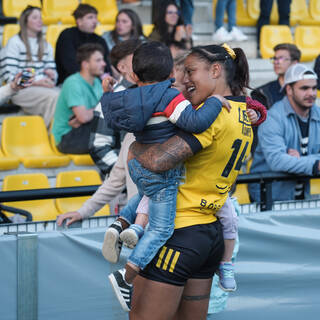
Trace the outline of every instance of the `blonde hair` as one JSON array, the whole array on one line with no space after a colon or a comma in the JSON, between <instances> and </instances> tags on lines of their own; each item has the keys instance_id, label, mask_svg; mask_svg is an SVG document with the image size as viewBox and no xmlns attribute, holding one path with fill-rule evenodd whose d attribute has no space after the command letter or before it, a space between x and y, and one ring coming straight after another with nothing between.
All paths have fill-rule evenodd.
<instances>
[{"instance_id":1,"label":"blonde hair","mask_svg":"<svg viewBox=\"0 0 320 320\"><path fill-rule=\"evenodd\" d=\"M28 19L31 14L34 10L39 10L41 13L41 9L38 7L28 5L23 11L20 16L19 21L20 28L19 35L26 47L26 50L27 60L30 61L32 60L32 56L29 41L28 42L27 25ZM45 42L42 31L41 31L37 33L38 47L38 60L42 60L43 55L46 42Z\"/></svg>"}]
</instances>

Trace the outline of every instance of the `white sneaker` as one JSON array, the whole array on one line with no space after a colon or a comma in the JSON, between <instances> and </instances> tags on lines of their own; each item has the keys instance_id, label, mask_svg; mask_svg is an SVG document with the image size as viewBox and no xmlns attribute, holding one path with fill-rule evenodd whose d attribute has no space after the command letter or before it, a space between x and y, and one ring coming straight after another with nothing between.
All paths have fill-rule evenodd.
<instances>
[{"instance_id":1,"label":"white sneaker","mask_svg":"<svg viewBox=\"0 0 320 320\"><path fill-rule=\"evenodd\" d=\"M221 28L217 29L215 33L213 34L212 39L215 42L221 43L223 42L227 42L231 40L232 38L228 31L223 27L219 27Z\"/></svg>"},{"instance_id":2,"label":"white sneaker","mask_svg":"<svg viewBox=\"0 0 320 320\"><path fill-rule=\"evenodd\" d=\"M238 41L244 41L248 39L248 38L239 28L235 27L233 27L231 31L229 33L230 37L231 35L231 40Z\"/></svg>"}]
</instances>

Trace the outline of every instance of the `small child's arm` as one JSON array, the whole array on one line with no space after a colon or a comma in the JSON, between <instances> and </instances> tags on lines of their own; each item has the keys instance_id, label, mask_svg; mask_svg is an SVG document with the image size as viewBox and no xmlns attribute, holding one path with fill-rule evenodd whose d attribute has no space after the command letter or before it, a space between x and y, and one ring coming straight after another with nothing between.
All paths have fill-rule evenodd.
<instances>
[{"instance_id":1,"label":"small child's arm","mask_svg":"<svg viewBox=\"0 0 320 320\"><path fill-rule=\"evenodd\" d=\"M263 105L258 101L251 98L247 96L246 98L247 108L247 113L253 127L254 126L258 126L266 120L267 114L267 110L265 106Z\"/></svg>"}]
</instances>

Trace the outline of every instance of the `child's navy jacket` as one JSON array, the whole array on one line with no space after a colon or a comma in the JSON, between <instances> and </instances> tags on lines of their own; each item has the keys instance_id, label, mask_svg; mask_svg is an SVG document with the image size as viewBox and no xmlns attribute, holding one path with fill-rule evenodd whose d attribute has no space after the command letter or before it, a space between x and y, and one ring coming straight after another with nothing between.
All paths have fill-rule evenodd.
<instances>
[{"instance_id":1,"label":"child's navy jacket","mask_svg":"<svg viewBox=\"0 0 320 320\"><path fill-rule=\"evenodd\" d=\"M202 107L196 111L192 106L177 89L170 88L175 79L171 79L165 81L150 85L135 88L113 93L104 93L100 101L105 120L110 127L117 130L123 130L134 133L138 142L145 143L151 143L164 142L177 133L179 128L185 131L193 133L199 133L205 131L212 124L219 114L222 108L222 103L217 98L213 97L208 98Z\"/></svg>"}]
</instances>

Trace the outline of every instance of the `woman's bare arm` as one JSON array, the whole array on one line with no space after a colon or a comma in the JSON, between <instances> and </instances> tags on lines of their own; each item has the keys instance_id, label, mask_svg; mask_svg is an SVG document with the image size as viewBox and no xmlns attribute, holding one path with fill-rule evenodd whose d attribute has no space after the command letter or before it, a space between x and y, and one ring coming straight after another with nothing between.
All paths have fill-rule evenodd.
<instances>
[{"instance_id":1,"label":"woman's bare arm","mask_svg":"<svg viewBox=\"0 0 320 320\"><path fill-rule=\"evenodd\" d=\"M128 160L135 158L146 168L151 171L156 172L161 172L166 171L175 167L180 163L185 161L185 160L193 155L191 148L187 142L178 136L174 136L165 142L161 144L151 144L153 145L142 144L135 142L130 146Z\"/></svg>"}]
</instances>

